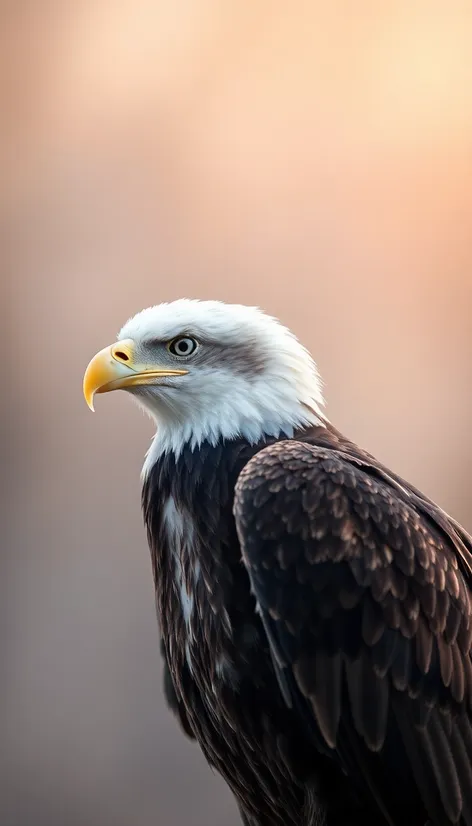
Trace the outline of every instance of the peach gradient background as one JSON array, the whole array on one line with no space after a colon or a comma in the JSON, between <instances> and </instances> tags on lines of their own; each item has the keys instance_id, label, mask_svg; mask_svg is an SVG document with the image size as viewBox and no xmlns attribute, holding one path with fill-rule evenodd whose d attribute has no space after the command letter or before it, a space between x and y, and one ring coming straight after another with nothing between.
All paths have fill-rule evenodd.
<instances>
[{"instance_id":1,"label":"peach gradient background","mask_svg":"<svg viewBox=\"0 0 472 826\"><path fill-rule=\"evenodd\" d=\"M94 417L81 398L82 371L95 351L111 341L124 320L144 306L183 295L259 304L291 326L314 353L325 381L329 416L336 425L427 492L472 530L471 344L472 249L472 5L458 0L398 0L345 2L250 0L125 0L3 3L0 23L1 213L6 348L2 381L2 574L0 580L1 725L0 818L1 826L236 826L237 812L227 790L177 728L163 704L150 562L141 518L139 472L152 427L122 393L99 399Z\"/></svg>"}]
</instances>

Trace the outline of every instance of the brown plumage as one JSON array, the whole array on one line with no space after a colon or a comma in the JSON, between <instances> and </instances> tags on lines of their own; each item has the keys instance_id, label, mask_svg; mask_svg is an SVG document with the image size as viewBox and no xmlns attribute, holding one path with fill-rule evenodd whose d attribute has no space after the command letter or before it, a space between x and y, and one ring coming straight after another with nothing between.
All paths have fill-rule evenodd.
<instances>
[{"instance_id":1,"label":"brown plumage","mask_svg":"<svg viewBox=\"0 0 472 826\"><path fill-rule=\"evenodd\" d=\"M413 824L421 824L429 817L434 824L471 823L472 693L470 637L472 625L470 539L434 505L331 429L320 439L283 442L264 448L246 466L237 481L234 510L242 555L261 614L268 625L276 662L282 663L282 676L303 709L304 719L318 748L328 747L331 758L349 775L374 794L387 823L402 824L410 811ZM412 807L407 805L396 783L407 765L414 780ZM312 588L312 598L298 590L299 581ZM290 604L283 609L281 595L291 594Z\"/></svg>"},{"instance_id":2,"label":"brown plumage","mask_svg":"<svg viewBox=\"0 0 472 826\"><path fill-rule=\"evenodd\" d=\"M186 732L197 739L210 763L224 776L237 797L245 824L252 826L346 826L357 823L388 826L472 826L472 692L471 543L466 533L434 504L328 425L299 432L294 440L266 440L250 447L243 439L163 458L153 468L142 494L154 563L157 598L165 656L168 697ZM174 586L171 549L163 525L162 503L170 497L192 518L195 534L191 552L185 555L189 584L197 562L201 573L193 595L198 618L191 647ZM225 675L214 664L230 663Z\"/></svg>"}]
</instances>

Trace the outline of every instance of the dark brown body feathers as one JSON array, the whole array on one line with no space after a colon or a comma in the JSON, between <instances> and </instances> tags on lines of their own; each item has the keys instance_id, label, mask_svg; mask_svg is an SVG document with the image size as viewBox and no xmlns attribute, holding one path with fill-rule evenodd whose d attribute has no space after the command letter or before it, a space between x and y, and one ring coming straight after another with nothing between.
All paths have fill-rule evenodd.
<instances>
[{"instance_id":1,"label":"dark brown body feathers","mask_svg":"<svg viewBox=\"0 0 472 826\"><path fill-rule=\"evenodd\" d=\"M330 427L300 432L295 440L268 441L252 447L243 441L184 450L179 459L166 455L155 465L143 489L143 504L152 555L166 672L166 695L187 733L197 739L210 763L223 775L235 793L247 826L340 826L357 825L423 826L428 820L435 826L472 826L472 670L471 543L466 533L436 506ZM192 526L192 539L172 548L162 509L170 497ZM175 576L176 552L190 598L184 615Z\"/></svg>"}]
</instances>

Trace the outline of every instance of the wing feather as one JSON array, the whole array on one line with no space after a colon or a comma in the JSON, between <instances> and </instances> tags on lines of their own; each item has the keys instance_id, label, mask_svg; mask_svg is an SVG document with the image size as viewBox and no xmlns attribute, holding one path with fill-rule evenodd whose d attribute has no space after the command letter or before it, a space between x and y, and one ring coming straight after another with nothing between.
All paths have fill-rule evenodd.
<instances>
[{"instance_id":1,"label":"wing feather","mask_svg":"<svg viewBox=\"0 0 472 826\"><path fill-rule=\"evenodd\" d=\"M410 783L433 824L455 823L472 826L472 673L471 652L472 630L470 565L472 545L464 530L416 492L378 466L372 469L365 460L332 449L286 440L261 450L244 468L236 486L234 512L242 554L274 654L275 669L283 661L285 693L298 694L293 708L300 708L300 697L311 711L316 743L320 737L344 771L360 774L390 824L405 826L391 787L394 778Z\"/></svg>"},{"instance_id":2,"label":"wing feather","mask_svg":"<svg viewBox=\"0 0 472 826\"><path fill-rule=\"evenodd\" d=\"M339 654L330 655L321 650L317 650L313 657L307 658L302 657L293 664L293 670L302 694L310 700L318 725L327 744L331 747L335 747L337 733L341 711L341 696L342 662Z\"/></svg>"}]
</instances>

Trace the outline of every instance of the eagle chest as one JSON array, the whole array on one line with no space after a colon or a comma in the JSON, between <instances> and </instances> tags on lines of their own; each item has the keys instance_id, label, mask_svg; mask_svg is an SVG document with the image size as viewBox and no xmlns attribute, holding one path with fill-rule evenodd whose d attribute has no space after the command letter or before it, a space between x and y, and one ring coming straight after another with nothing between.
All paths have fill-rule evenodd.
<instances>
[{"instance_id":1,"label":"eagle chest","mask_svg":"<svg viewBox=\"0 0 472 826\"><path fill-rule=\"evenodd\" d=\"M161 626L171 674L178 697L183 702L192 728L207 759L226 779L237 796L257 819L263 811L273 826L294 826L300 822L302 787L291 787L301 739L281 698L273 689L273 676L267 643L241 565L239 569L241 577L232 579L228 570L221 570L222 577L206 577L204 561L199 557L198 526L189 513L171 497L164 502L162 514L161 570L156 582ZM276 812L282 786L296 816L291 817ZM255 758L261 747L264 753L262 759ZM225 582L232 586L225 590Z\"/></svg>"},{"instance_id":2,"label":"eagle chest","mask_svg":"<svg viewBox=\"0 0 472 826\"><path fill-rule=\"evenodd\" d=\"M184 673L188 675L208 699L217 697L224 686L237 690L240 676L235 659L234 629L222 591L225 577L219 582L217 577L208 575L207 568L201 557L200 532L196 518L182 503L178 503L172 495L164 501L161 523L161 550L164 560L156 583L161 624L170 659L169 665L177 685L185 686ZM247 643L251 643L251 633L249 627L246 631Z\"/></svg>"}]
</instances>

